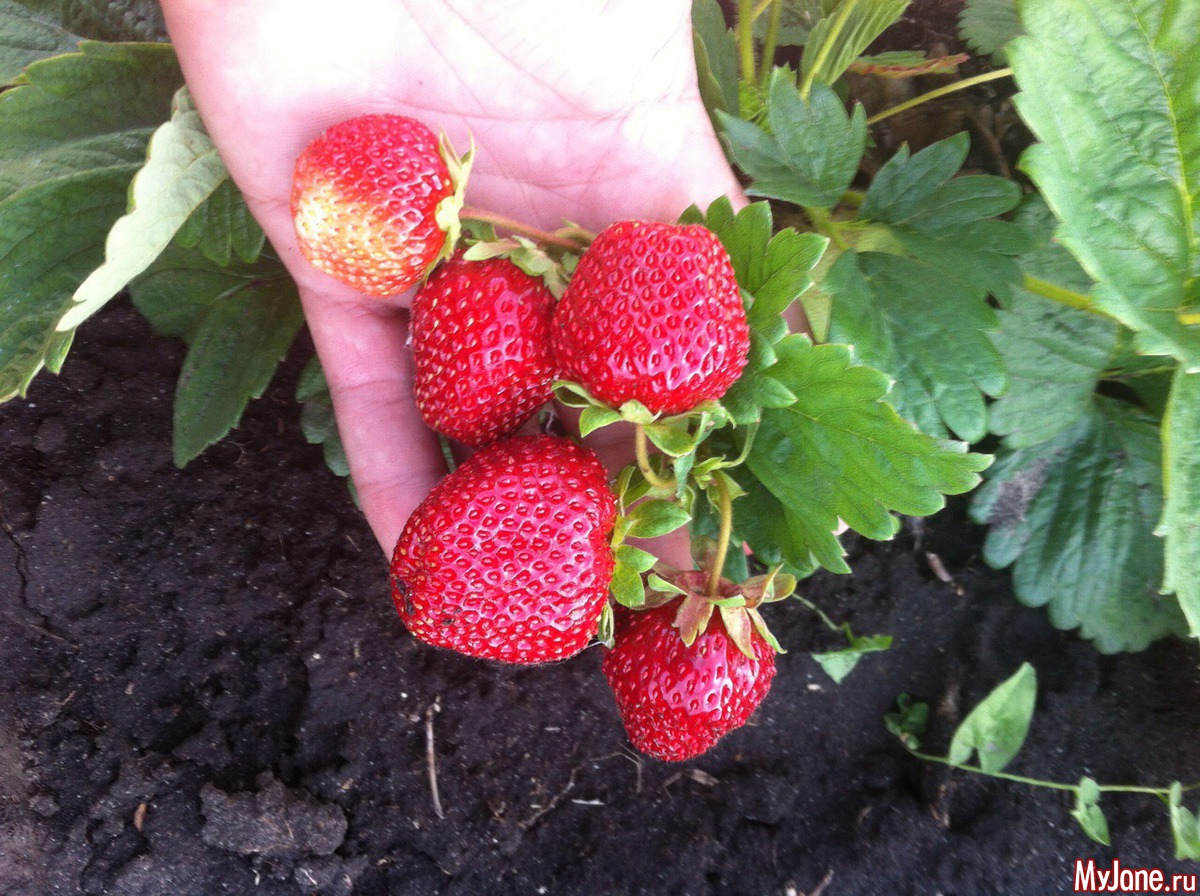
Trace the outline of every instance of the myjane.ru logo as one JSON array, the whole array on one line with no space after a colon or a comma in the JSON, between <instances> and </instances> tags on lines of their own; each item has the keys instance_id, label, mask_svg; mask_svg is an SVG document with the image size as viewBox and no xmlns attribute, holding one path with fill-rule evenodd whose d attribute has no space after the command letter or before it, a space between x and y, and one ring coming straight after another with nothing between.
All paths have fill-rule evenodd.
<instances>
[{"instance_id":1,"label":"myjane.ru logo","mask_svg":"<svg viewBox=\"0 0 1200 896\"><path fill-rule=\"evenodd\" d=\"M1111 867L1101 867L1092 859L1076 859L1075 866L1073 893L1119 893L1123 894L1148 893L1197 893L1197 873L1168 873L1156 868L1122 867L1119 860L1114 859Z\"/></svg>"}]
</instances>

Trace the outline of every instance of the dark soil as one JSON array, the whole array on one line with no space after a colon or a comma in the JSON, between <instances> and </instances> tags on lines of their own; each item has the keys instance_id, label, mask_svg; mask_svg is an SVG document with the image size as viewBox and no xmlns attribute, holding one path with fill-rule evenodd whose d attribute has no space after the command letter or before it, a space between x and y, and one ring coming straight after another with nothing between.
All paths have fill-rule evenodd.
<instances>
[{"instance_id":1,"label":"dark soil","mask_svg":"<svg viewBox=\"0 0 1200 896\"><path fill-rule=\"evenodd\" d=\"M0 893L10 896L77 893L170 896L228 894L814 894L951 894L1069 893L1075 857L1196 871L1173 861L1165 806L1152 796L1107 797L1115 850L1090 843L1070 818L1064 794L981 779L911 759L884 728L882 717L905 691L936 706L930 749L942 750L956 720L1025 659L1036 666L1042 687L1031 737L1012 770L1070 782L1086 773L1111 784L1200 778L1200 685L1193 646L1165 642L1140 655L1106 657L1012 600L1005 575L985 569L976 556L979 533L954 509L889 543L853 545L854 577L819 576L804 585L807 596L860 633L892 633L896 646L869 658L839 687L807 655L836 643L799 604L772 608L772 623L786 648L773 689L754 721L701 759L675 766L632 754L599 669L600 647L555 667L520 669L478 662L422 645L406 635L389 602L384 560L340 483L301 437L292 392L299 356L232 437L180 472L170 462L171 397L182 352L174 342L155 339L128 309L113 309L85 326L61 378L41 376L27 396L0 409L0 794ZM431 720L444 819L434 813L427 767L427 720ZM956 581L933 576L925 551L937 552Z\"/></svg>"}]
</instances>

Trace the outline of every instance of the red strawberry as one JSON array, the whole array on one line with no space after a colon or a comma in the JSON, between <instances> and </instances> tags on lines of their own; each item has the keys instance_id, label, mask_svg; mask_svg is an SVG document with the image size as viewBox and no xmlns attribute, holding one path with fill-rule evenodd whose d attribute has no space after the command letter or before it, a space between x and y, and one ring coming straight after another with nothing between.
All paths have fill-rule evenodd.
<instances>
[{"instance_id":1,"label":"red strawberry","mask_svg":"<svg viewBox=\"0 0 1200 896\"><path fill-rule=\"evenodd\" d=\"M365 115L332 126L306 147L296 163L291 196L291 209L301 251L314 266L358 290L378 297L398 294L412 286L450 249L457 236L457 217L465 168L423 123L397 115Z\"/></svg>"},{"instance_id":2,"label":"red strawberry","mask_svg":"<svg viewBox=\"0 0 1200 896\"><path fill-rule=\"evenodd\" d=\"M662 760L681 761L704 753L728 732L743 725L767 694L776 669L774 651L758 631L749 631L754 659L741 652L727 633L720 613L714 613L706 628L689 648L674 625L679 606L679 601L655 609L634 611L618 608L615 647L606 653L601 667L612 689L629 738L637 749Z\"/></svg>"},{"instance_id":3,"label":"red strawberry","mask_svg":"<svg viewBox=\"0 0 1200 896\"><path fill-rule=\"evenodd\" d=\"M622 221L602 231L581 258L554 316L553 345L563 378L582 384L598 399L616 408L634 398L656 413L669 415L685 412L706 401L719 399L740 375L746 363L750 338L743 304L728 254L711 230L695 225L676 225L639 221Z\"/></svg>"},{"instance_id":4,"label":"red strawberry","mask_svg":"<svg viewBox=\"0 0 1200 896\"><path fill-rule=\"evenodd\" d=\"M436 431L475 447L489 443L517 428L550 400L555 373L550 346L550 323L555 299L541 279L530 276L505 257L473 262L457 257L439 266L411 303L416 403L427 423Z\"/></svg>"},{"instance_id":5,"label":"red strawberry","mask_svg":"<svg viewBox=\"0 0 1200 896\"><path fill-rule=\"evenodd\" d=\"M409 631L426 642L478 657L528 664L562 660L580 651L595 634L615 567L608 537L615 521L616 504L603 467L593 452L565 439L540 434L499 442L477 453L441 482L414 512L397 543L391 565L394 603Z\"/></svg>"}]
</instances>

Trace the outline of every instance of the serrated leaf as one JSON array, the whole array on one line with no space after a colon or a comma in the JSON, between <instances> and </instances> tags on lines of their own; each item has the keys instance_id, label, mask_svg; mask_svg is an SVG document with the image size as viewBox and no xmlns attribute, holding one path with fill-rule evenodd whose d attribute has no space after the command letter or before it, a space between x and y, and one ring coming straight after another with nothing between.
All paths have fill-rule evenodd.
<instances>
[{"instance_id":1,"label":"serrated leaf","mask_svg":"<svg viewBox=\"0 0 1200 896\"><path fill-rule=\"evenodd\" d=\"M629 514L629 525L625 536L633 538L655 538L672 532L689 522L690 514L676 503L658 499L644 501L632 509Z\"/></svg>"},{"instance_id":2,"label":"serrated leaf","mask_svg":"<svg viewBox=\"0 0 1200 896\"><path fill-rule=\"evenodd\" d=\"M997 569L1013 564L1013 585L1017 598L1026 605L1047 607L1053 625L1062 629L1077 628L1104 653L1143 649L1154 640L1186 629L1176 601L1158 594L1163 572L1163 544L1153 533L1162 509L1161 448L1156 422L1126 404L1098 398L1093 412L1055 439L1027 448L1003 452L973 501L972 517L991 526L984 545L984 559Z\"/></svg>"},{"instance_id":3,"label":"serrated leaf","mask_svg":"<svg viewBox=\"0 0 1200 896\"><path fill-rule=\"evenodd\" d=\"M991 774L1002 771L1019 751L1025 740L1035 707L1037 689L1036 672L1029 663L1023 663L1014 675L999 685L967 715L952 737L948 755L949 761L956 765L966 764L975 752L978 756L979 767L986 773Z\"/></svg>"},{"instance_id":4,"label":"serrated leaf","mask_svg":"<svg viewBox=\"0 0 1200 896\"><path fill-rule=\"evenodd\" d=\"M1157 531L1165 537L1165 575L1163 590L1175 592L1193 636L1200 636L1200 373L1185 374L1181 369L1176 374L1163 422L1163 485L1165 493L1165 509Z\"/></svg>"},{"instance_id":5,"label":"serrated leaf","mask_svg":"<svg viewBox=\"0 0 1200 896\"><path fill-rule=\"evenodd\" d=\"M1182 805L1182 785L1178 782L1172 782L1169 793L1169 814L1176 858L1182 860L1200 860L1200 822L1195 814Z\"/></svg>"},{"instance_id":6,"label":"serrated leaf","mask_svg":"<svg viewBox=\"0 0 1200 896\"><path fill-rule=\"evenodd\" d=\"M860 210L861 219L875 222L858 236L858 252L846 251L826 272L820 289L832 298L829 339L853 344L860 359L888 373L897 383L889 399L902 415L933 436L944 437L951 432L968 441L979 441L987 432L986 396L998 396L1007 385L1003 361L988 337L998 326L988 295L1007 296L1021 275L1011 256L1031 247L1031 241L1020 227L990 218L1012 208L1020 200L1020 191L1013 183L991 176L953 177L967 156L968 140L962 133L939 142L910 157L904 148L887 162L871 184Z\"/></svg>"},{"instance_id":7,"label":"serrated leaf","mask_svg":"<svg viewBox=\"0 0 1200 896\"><path fill-rule=\"evenodd\" d=\"M1092 840L1107 846L1111 845L1109 831L1106 819L1099 805L1101 792L1096 781L1088 777L1084 777L1077 788L1075 805L1070 814Z\"/></svg>"},{"instance_id":8,"label":"serrated leaf","mask_svg":"<svg viewBox=\"0 0 1200 896\"><path fill-rule=\"evenodd\" d=\"M349 477L350 469L338 429L329 388L318 358L314 355L306 365L298 380L296 388L296 399L302 403L301 428L305 438L310 444L321 445L326 464L333 473L340 477Z\"/></svg>"},{"instance_id":9,"label":"serrated leaf","mask_svg":"<svg viewBox=\"0 0 1200 896\"><path fill-rule=\"evenodd\" d=\"M40 59L77 50L81 37L69 31L53 16L39 14L14 0L0 0L0 86L11 84L26 66Z\"/></svg>"},{"instance_id":10,"label":"serrated leaf","mask_svg":"<svg viewBox=\"0 0 1200 896\"><path fill-rule=\"evenodd\" d=\"M1092 412L1092 393L1117 348L1118 326L1111 320L1057 303L1017 288L999 314L1000 330L990 336L1005 363L1009 381L1008 389L989 409L989 429L1005 438L1005 444L1013 448L1027 447L1053 438ZM1063 247L1051 241L1056 220L1044 202L1037 198L1024 203L1015 219L1039 239L1040 246L1019 258L1023 272L1085 295L1093 283Z\"/></svg>"},{"instance_id":11,"label":"serrated leaf","mask_svg":"<svg viewBox=\"0 0 1200 896\"><path fill-rule=\"evenodd\" d=\"M176 465L183 466L237 425L249 400L261 396L287 351L303 319L294 283L284 280L245 287L214 302L194 334L178 382L175 398L173 452Z\"/></svg>"},{"instance_id":12,"label":"serrated leaf","mask_svg":"<svg viewBox=\"0 0 1200 896\"><path fill-rule=\"evenodd\" d=\"M893 640L890 635L856 636L847 624L843 624L843 629L849 641L849 646L839 650L810 654L836 684L840 684L853 670L864 656L869 653L884 651L890 648Z\"/></svg>"},{"instance_id":13,"label":"serrated leaf","mask_svg":"<svg viewBox=\"0 0 1200 896\"><path fill-rule=\"evenodd\" d=\"M23 393L42 365L59 368L72 337L54 330L79 282L102 260L103 236L125 208L128 183L142 162L151 129L166 116L172 92L182 80L170 48L146 45L103 45L84 42L80 52L48 58L28 66L17 86L0 94L0 401Z\"/></svg>"},{"instance_id":14,"label":"serrated leaf","mask_svg":"<svg viewBox=\"0 0 1200 896\"><path fill-rule=\"evenodd\" d=\"M637 608L644 605L646 598L643 582L638 572L630 566L618 563L614 568L610 589L615 601L623 606Z\"/></svg>"},{"instance_id":15,"label":"serrated leaf","mask_svg":"<svg viewBox=\"0 0 1200 896\"><path fill-rule=\"evenodd\" d=\"M752 180L746 191L753 195L778 199L805 207L831 208L836 204L852 181L861 160L866 138L866 116L862 106L857 103L852 114L847 114L841 99L828 87L820 85L814 88L808 100L803 99L785 69L776 69L770 84L766 127L718 112L732 159Z\"/></svg>"},{"instance_id":16,"label":"serrated leaf","mask_svg":"<svg viewBox=\"0 0 1200 896\"><path fill-rule=\"evenodd\" d=\"M653 568L657 560L652 554L628 544L620 544L614 550L614 560L617 565L627 567L639 574L647 572Z\"/></svg>"},{"instance_id":17,"label":"serrated leaf","mask_svg":"<svg viewBox=\"0 0 1200 896\"><path fill-rule=\"evenodd\" d=\"M1192 371L1200 370L1200 324L1186 322L1182 312L1200 305L1200 119L1200 53L1196 53L1196 36L1200 31L1200 3L1162 3L1155 0L1041 0L1018 5L1028 35L1013 40L1008 51L1021 92L1016 99L1019 112L1041 142L1027 150L1021 162L1062 222L1060 238L1097 282L1094 298L1097 306L1138 332L1140 347L1146 354L1175 355Z\"/></svg>"},{"instance_id":18,"label":"serrated leaf","mask_svg":"<svg viewBox=\"0 0 1200 896\"><path fill-rule=\"evenodd\" d=\"M183 86L173 99L171 119L157 129L150 140L146 162L134 177L130 190L129 211L112 226L105 243L105 260L76 290L71 307L59 323L59 330L73 329L97 311L151 264L160 255L183 224L228 176L227 172L192 103L187 88Z\"/></svg>"},{"instance_id":19,"label":"serrated leaf","mask_svg":"<svg viewBox=\"0 0 1200 896\"><path fill-rule=\"evenodd\" d=\"M1006 61L1005 47L1012 40L1024 33L1015 5L1014 0L967 0L958 20L959 32L965 43L977 52L991 55L996 63L1002 65Z\"/></svg>"},{"instance_id":20,"label":"serrated leaf","mask_svg":"<svg viewBox=\"0 0 1200 896\"><path fill-rule=\"evenodd\" d=\"M802 87L805 92L815 85L832 85L884 30L898 20L908 5L908 0L842 0L826 10L826 15L816 24L809 35L802 61Z\"/></svg>"},{"instance_id":21,"label":"serrated leaf","mask_svg":"<svg viewBox=\"0 0 1200 896\"><path fill-rule=\"evenodd\" d=\"M265 234L250 213L243 196L231 179L225 179L213 192L186 220L176 235L176 242L186 248L196 247L210 260L219 266L227 266L235 260L250 264L259 257L265 244Z\"/></svg>"},{"instance_id":22,"label":"serrated leaf","mask_svg":"<svg viewBox=\"0 0 1200 896\"><path fill-rule=\"evenodd\" d=\"M738 65L736 36L727 26L723 12L717 0L695 0L692 6L692 21L699 87L706 108L716 124L714 112L718 110L738 115Z\"/></svg>"},{"instance_id":23,"label":"serrated leaf","mask_svg":"<svg viewBox=\"0 0 1200 896\"><path fill-rule=\"evenodd\" d=\"M754 486L738 476L748 495L734 504L736 527L758 553L770 554L773 548L746 534L761 535L767 524L776 532L789 528L791 535L774 546L784 552L781 559L800 570L817 563L838 572L846 569L835 533L840 520L867 537L886 540L896 533L899 523L893 512L924 516L942 508L945 494L957 494L975 487L990 458L968 453L964 444L940 441L917 431L884 401L889 381L879 371L854 363L850 350L842 345L814 346L803 336L790 336L778 344L779 362L771 372L798 396L795 404L782 410L766 410L745 466L778 503L774 506L757 500ZM784 522L765 523L762 515L781 511Z\"/></svg>"}]
</instances>

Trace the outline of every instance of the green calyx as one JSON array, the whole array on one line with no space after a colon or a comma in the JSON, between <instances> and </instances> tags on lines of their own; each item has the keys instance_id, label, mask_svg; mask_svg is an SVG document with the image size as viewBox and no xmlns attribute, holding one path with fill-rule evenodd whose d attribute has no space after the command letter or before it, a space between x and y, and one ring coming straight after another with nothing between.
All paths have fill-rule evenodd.
<instances>
[{"instance_id":1,"label":"green calyx","mask_svg":"<svg viewBox=\"0 0 1200 896\"><path fill-rule=\"evenodd\" d=\"M465 204L465 193L474 154L474 142L472 136L469 150L460 157L443 131L439 138L439 150L448 170L452 187L452 193L439 202L435 210L435 220L439 228L446 233L446 239L441 250L426 270L425 276L429 275L436 265L450 257L454 252L462 232L462 227L460 214Z\"/></svg>"}]
</instances>

